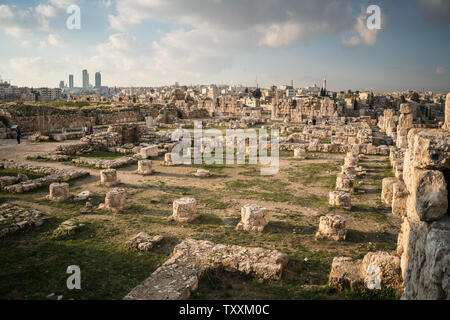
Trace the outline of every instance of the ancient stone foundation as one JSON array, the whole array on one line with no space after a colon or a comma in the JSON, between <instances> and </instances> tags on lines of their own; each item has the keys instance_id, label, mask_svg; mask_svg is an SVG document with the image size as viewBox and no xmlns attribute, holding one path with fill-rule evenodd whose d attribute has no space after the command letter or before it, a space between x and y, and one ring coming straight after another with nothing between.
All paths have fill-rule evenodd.
<instances>
[{"instance_id":1,"label":"ancient stone foundation","mask_svg":"<svg viewBox=\"0 0 450 320\"><path fill-rule=\"evenodd\" d=\"M164 165L169 166L173 166L175 165L172 160L172 154L170 153L166 153L165 156Z\"/></svg>"},{"instance_id":2,"label":"ancient stone foundation","mask_svg":"<svg viewBox=\"0 0 450 320\"><path fill-rule=\"evenodd\" d=\"M149 175L153 173L154 172L152 168L152 161L150 160L139 160L138 163L138 168L137 173L140 174L145 175Z\"/></svg>"},{"instance_id":3,"label":"ancient stone foundation","mask_svg":"<svg viewBox=\"0 0 450 320\"><path fill-rule=\"evenodd\" d=\"M327 215L320 218L318 233L317 231L316 236L315 234L316 239L324 239L328 240L341 241L345 240L346 236L346 224L345 220L342 216L336 215Z\"/></svg>"},{"instance_id":4,"label":"ancient stone foundation","mask_svg":"<svg viewBox=\"0 0 450 320\"><path fill-rule=\"evenodd\" d=\"M302 148L298 148L294 149L294 158L301 160L302 160L306 159L307 153L306 155L306 150Z\"/></svg>"},{"instance_id":5,"label":"ancient stone foundation","mask_svg":"<svg viewBox=\"0 0 450 320\"><path fill-rule=\"evenodd\" d=\"M70 198L69 185L68 183L51 183L49 187L49 193L50 193L47 197L48 200L55 202L63 202L69 199Z\"/></svg>"},{"instance_id":6,"label":"ancient stone foundation","mask_svg":"<svg viewBox=\"0 0 450 320\"><path fill-rule=\"evenodd\" d=\"M351 196L349 193L342 191L333 191L329 193L329 204L331 207L335 207L341 209L347 210L351 210L352 206L351 201Z\"/></svg>"},{"instance_id":7,"label":"ancient stone foundation","mask_svg":"<svg viewBox=\"0 0 450 320\"><path fill-rule=\"evenodd\" d=\"M105 201L105 203L100 205L100 209L108 210L114 212L119 212L127 208L126 197L126 193L125 189L119 188L114 188L106 194Z\"/></svg>"},{"instance_id":8,"label":"ancient stone foundation","mask_svg":"<svg viewBox=\"0 0 450 320\"><path fill-rule=\"evenodd\" d=\"M254 204L248 204L241 208L241 220L236 227L236 230L240 230L262 232L264 228L268 223L268 215L265 208L261 206Z\"/></svg>"},{"instance_id":9,"label":"ancient stone foundation","mask_svg":"<svg viewBox=\"0 0 450 320\"><path fill-rule=\"evenodd\" d=\"M173 213L171 217L168 219L173 220L180 222L191 222L197 218L198 218L198 216L196 208L196 200L193 198L180 198L182 199L178 199L173 202Z\"/></svg>"},{"instance_id":10,"label":"ancient stone foundation","mask_svg":"<svg viewBox=\"0 0 450 320\"><path fill-rule=\"evenodd\" d=\"M402 287L402 281L400 265L400 259L396 256L390 254L386 252L370 252L361 260L354 260L348 257L336 257L333 259L332 266L329 278L329 286L336 289L340 290L365 288L372 289L381 289L390 287L400 291Z\"/></svg>"},{"instance_id":11,"label":"ancient stone foundation","mask_svg":"<svg viewBox=\"0 0 450 320\"><path fill-rule=\"evenodd\" d=\"M152 146L150 146L141 148L140 153L141 158L148 159L146 158L157 157L159 152L157 144Z\"/></svg>"},{"instance_id":12,"label":"ancient stone foundation","mask_svg":"<svg viewBox=\"0 0 450 320\"><path fill-rule=\"evenodd\" d=\"M124 300L184 300L189 298L192 292L197 291L199 279L208 271L213 270L243 273L264 279L279 280L288 261L288 254L259 248L250 248L217 244L207 241L187 239L175 247L172 256L148 278L126 295Z\"/></svg>"},{"instance_id":13,"label":"ancient stone foundation","mask_svg":"<svg viewBox=\"0 0 450 320\"><path fill-rule=\"evenodd\" d=\"M398 238L397 252L401 255L401 266L404 283L404 291L402 299L450 299L450 224L449 201L450 165L450 133L443 130L413 130L408 133L408 149L405 153L404 168L404 180L407 192L406 207L406 214L403 218L402 228Z\"/></svg>"},{"instance_id":14,"label":"ancient stone foundation","mask_svg":"<svg viewBox=\"0 0 450 320\"><path fill-rule=\"evenodd\" d=\"M33 209L24 208L14 204L10 203L6 203L0 206L0 239L11 234L30 228L38 227L42 225L49 217L45 215L41 212L37 210Z\"/></svg>"},{"instance_id":15,"label":"ancient stone foundation","mask_svg":"<svg viewBox=\"0 0 450 320\"><path fill-rule=\"evenodd\" d=\"M100 184L109 187L114 186L118 184L117 173L118 172L114 169L105 169L107 170L102 170L100 173Z\"/></svg>"},{"instance_id":16,"label":"ancient stone foundation","mask_svg":"<svg viewBox=\"0 0 450 320\"><path fill-rule=\"evenodd\" d=\"M385 204L389 206L393 205L392 204L393 198L393 190L394 184L398 182L398 178L392 178L388 177L390 178L384 178L382 181L382 186L381 201Z\"/></svg>"}]
</instances>

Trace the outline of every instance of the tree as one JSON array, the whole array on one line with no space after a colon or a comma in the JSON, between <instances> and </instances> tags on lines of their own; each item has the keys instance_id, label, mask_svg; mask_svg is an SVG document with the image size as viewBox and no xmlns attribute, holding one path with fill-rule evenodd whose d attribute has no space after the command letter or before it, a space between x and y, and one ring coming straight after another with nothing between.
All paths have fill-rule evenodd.
<instances>
[{"instance_id":1,"label":"tree","mask_svg":"<svg viewBox=\"0 0 450 320\"><path fill-rule=\"evenodd\" d=\"M400 99L401 101L401 103L406 103L406 100L404 96L405 95L401 95Z\"/></svg>"},{"instance_id":2,"label":"tree","mask_svg":"<svg viewBox=\"0 0 450 320\"><path fill-rule=\"evenodd\" d=\"M261 90L258 87L256 90L252 92L253 97L257 99L260 99L262 96Z\"/></svg>"},{"instance_id":3,"label":"tree","mask_svg":"<svg viewBox=\"0 0 450 320\"><path fill-rule=\"evenodd\" d=\"M416 102L420 103L420 97L418 93L416 92L414 92L411 97L411 100Z\"/></svg>"}]
</instances>

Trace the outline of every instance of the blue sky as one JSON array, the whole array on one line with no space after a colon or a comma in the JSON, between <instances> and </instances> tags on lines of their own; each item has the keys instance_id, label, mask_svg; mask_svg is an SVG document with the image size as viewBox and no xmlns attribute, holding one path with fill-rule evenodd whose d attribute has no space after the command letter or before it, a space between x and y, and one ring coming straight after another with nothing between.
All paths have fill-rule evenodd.
<instances>
[{"instance_id":1,"label":"blue sky","mask_svg":"<svg viewBox=\"0 0 450 320\"><path fill-rule=\"evenodd\" d=\"M75 74L75 86L81 85L81 70L87 68L93 83L95 71L102 71L103 85L116 86L159 86L179 82L183 84L205 84L216 83L254 85L256 81L262 86L288 84L292 79L297 87L320 83L325 77L331 90L373 90L378 92L411 89L450 93L450 0L397 0L393 1L319 0L30 0L13 1L0 0L0 76L22 86L57 86L61 79L67 82L68 74ZM381 9L382 30L369 31L365 26L367 6L377 4ZM81 10L81 30L70 30L66 28L67 6L77 4Z\"/></svg>"}]
</instances>

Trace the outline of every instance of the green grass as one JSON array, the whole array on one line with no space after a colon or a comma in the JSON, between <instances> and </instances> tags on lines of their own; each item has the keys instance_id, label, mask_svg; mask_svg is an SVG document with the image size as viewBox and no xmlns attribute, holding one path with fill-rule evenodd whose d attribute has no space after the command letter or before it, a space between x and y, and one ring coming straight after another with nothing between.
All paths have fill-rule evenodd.
<instances>
[{"instance_id":1,"label":"green grass","mask_svg":"<svg viewBox=\"0 0 450 320\"><path fill-rule=\"evenodd\" d=\"M130 157L134 155L130 154L126 154L109 152L108 152L90 152L92 153L87 153L82 155L82 157L89 158L93 158L105 160L113 160L124 157Z\"/></svg>"},{"instance_id":2,"label":"green grass","mask_svg":"<svg viewBox=\"0 0 450 320\"><path fill-rule=\"evenodd\" d=\"M2 168L4 169L0 169L0 176L17 176L18 174L22 174L26 175L29 179L35 179L44 177L46 174L37 173L24 170L16 169L8 169Z\"/></svg>"}]
</instances>

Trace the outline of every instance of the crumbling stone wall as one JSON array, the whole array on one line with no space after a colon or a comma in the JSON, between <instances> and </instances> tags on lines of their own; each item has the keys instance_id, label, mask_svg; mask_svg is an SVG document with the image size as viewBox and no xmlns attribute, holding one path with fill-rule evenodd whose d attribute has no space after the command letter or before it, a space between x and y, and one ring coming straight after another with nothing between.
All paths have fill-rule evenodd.
<instances>
[{"instance_id":1,"label":"crumbling stone wall","mask_svg":"<svg viewBox=\"0 0 450 320\"><path fill-rule=\"evenodd\" d=\"M402 299L450 299L450 223L449 202L450 132L435 129L425 130L415 130L410 131L408 135L408 149L405 154L403 178L408 192L406 203L406 212L403 218L402 228L398 238L397 252L401 255L401 266L405 289Z\"/></svg>"}]
</instances>

